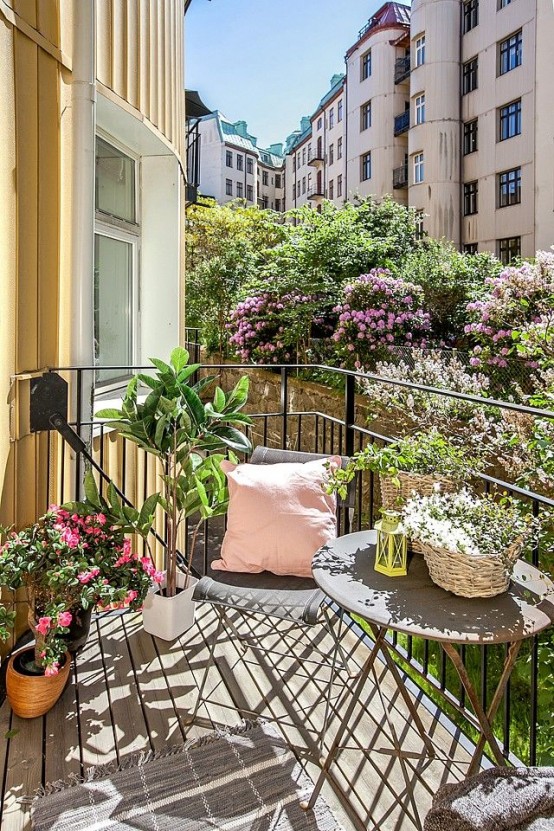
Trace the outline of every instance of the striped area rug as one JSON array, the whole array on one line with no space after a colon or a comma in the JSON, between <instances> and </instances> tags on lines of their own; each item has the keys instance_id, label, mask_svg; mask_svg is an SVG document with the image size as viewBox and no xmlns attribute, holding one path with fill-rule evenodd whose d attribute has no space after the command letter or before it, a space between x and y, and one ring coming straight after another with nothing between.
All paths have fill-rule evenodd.
<instances>
[{"instance_id":1,"label":"striped area rug","mask_svg":"<svg viewBox=\"0 0 554 831\"><path fill-rule=\"evenodd\" d=\"M84 781L50 784L34 802L32 812L33 831L122 831L126 829L164 831L205 831L216 828L226 831L341 831L329 808L320 797L313 812L304 812L299 806L299 798L310 791L311 783L284 742L270 726L257 722L247 722L237 728L213 733L162 753L131 757L114 771L98 768L89 771Z\"/></svg>"}]
</instances>

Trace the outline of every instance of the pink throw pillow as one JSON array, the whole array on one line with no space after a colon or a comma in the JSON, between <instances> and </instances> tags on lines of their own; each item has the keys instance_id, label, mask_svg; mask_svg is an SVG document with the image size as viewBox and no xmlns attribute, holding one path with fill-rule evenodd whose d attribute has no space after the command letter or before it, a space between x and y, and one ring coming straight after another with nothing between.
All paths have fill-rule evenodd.
<instances>
[{"instance_id":1,"label":"pink throw pillow","mask_svg":"<svg viewBox=\"0 0 554 831\"><path fill-rule=\"evenodd\" d=\"M227 528L222 545L221 558L212 562L212 569L225 571L257 573L267 570L279 575L311 577L311 565L314 554L327 541L336 537L336 500L334 495L327 494L323 488L330 469L336 469L342 464L339 455L306 463L246 464L236 465L225 460L220 465L227 477L230 497Z\"/></svg>"}]
</instances>

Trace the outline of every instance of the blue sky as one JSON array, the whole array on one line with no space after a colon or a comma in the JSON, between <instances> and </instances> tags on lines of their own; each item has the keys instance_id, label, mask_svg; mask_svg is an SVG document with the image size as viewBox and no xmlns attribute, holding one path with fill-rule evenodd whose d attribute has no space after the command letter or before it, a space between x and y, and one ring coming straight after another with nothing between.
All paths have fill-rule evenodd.
<instances>
[{"instance_id":1,"label":"blue sky","mask_svg":"<svg viewBox=\"0 0 554 831\"><path fill-rule=\"evenodd\" d=\"M297 128L302 115L310 115L328 88L331 75L344 71L344 53L357 39L357 33L384 1L367 0L192 0L185 19L186 42L186 88L197 89L206 106L222 111L231 121L246 120L251 133L259 138L259 146L266 147L271 143L284 141L287 135Z\"/></svg>"}]
</instances>

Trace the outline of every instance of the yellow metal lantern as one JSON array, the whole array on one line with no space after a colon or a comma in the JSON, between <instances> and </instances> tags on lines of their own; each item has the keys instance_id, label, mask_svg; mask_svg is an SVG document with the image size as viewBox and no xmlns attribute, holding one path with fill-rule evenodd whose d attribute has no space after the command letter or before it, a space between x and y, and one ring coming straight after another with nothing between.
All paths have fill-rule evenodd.
<instances>
[{"instance_id":1,"label":"yellow metal lantern","mask_svg":"<svg viewBox=\"0 0 554 831\"><path fill-rule=\"evenodd\" d=\"M374 570L389 576L405 576L407 572L407 538L400 525L401 514L395 511L383 510L383 518L374 525L377 531L377 544Z\"/></svg>"}]
</instances>

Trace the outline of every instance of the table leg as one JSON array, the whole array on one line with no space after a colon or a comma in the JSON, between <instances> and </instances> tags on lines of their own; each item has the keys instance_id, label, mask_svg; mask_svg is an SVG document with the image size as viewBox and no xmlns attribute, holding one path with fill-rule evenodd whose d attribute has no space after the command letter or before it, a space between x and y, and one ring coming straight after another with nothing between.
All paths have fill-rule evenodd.
<instances>
[{"instance_id":1,"label":"table leg","mask_svg":"<svg viewBox=\"0 0 554 831\"><path fill-rule=\"evenodd\" d=\"M380 629L378 633L373 647L359 675L355 678L355 682L349 692L350 701L327 755L323 761L320 773L308 800L299 803L304 810L312 809L322 788L327 773L335 758L342 739L346 732L356 705L358 701L368 676L379 652L386 634L386 629Z\"/></svg>"},{"instance_id":2,"label":"table leg","mask_svg":"<svg viewBox=\"0 0 554 831\"><path fill-rule=\"evenodd\" d=\"M508 653L503 668L502 674L487 712L485 713L460 655L452 644L441 642L441 646L450 659L469 698L480 726L481 734L468 770L468 776L472 776L477 771L487 742L499 766L506 766L506 761L500 750L499 746L492 729L492 723L503 697L509 678L514 666L522 641L509 643Z\"/></svg>"}]
</instances>

